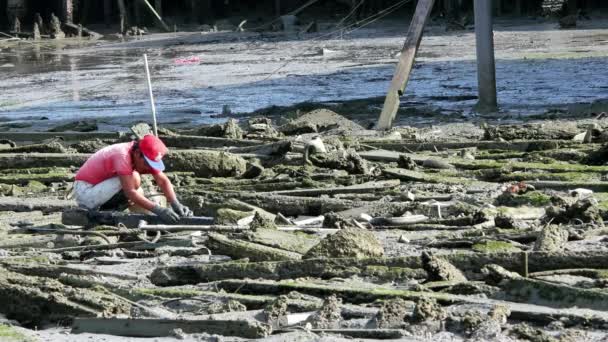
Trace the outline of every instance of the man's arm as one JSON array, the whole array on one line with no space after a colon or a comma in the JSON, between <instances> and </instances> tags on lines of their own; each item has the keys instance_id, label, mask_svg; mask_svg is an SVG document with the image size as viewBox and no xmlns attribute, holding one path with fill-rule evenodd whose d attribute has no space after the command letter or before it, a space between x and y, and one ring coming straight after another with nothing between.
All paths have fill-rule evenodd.
<instances>
[{"instance_id":1,"label":"man's arm","mask_svg":"<svg viewBox=\"0 0 608 342\"><path fill-rule=\"evenodd\" d=\"M160 187L168 202L171 203L175 201L176 200L176 196L171 182L168 178L163 172L160 172L156 174L153 174L153 178L155 179L156 184Z\"/></svg>"},{"instance_id":2,"label":"man's arm","mask_svg":"<svg viewBox=\"0 0 608 342\"><path fill-rule=\"evenodd\" d=\"M124 193L127 198L136 205L147 210L152 210L155 206L155 204L137 191L137 181L133 175L120 175L119 177L122 187Z\"/></svg>"}]
</instances>

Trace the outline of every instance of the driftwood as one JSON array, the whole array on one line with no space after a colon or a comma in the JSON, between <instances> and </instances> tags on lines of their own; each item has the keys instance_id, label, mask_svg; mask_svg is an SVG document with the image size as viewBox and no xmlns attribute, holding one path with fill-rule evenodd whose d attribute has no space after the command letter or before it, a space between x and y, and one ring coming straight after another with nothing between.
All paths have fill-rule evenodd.
<instances>
[{"instance_id":1,"label":"driftwood","mask_svg":"<svg viewBox=\"0 0 608 342\"><path fill-rule=\"evenodd\" d=\"M0 211L28 212L31 211L41 211L44 213L60 212L72 208L76 207L75 201L69 200L63 200L52 198L30 198L4 197L0 197Z\"/></svg>"},{"instance_id":2,"label":"driftwood","mask_svg":"<svg viewBox=\"0 0 608 342\"><path fill-rule=\"evenodd\" d=\"M381 181L371 182L349 186L341 187L317 188L301 189L293 190L275 191L274 193L278 195L301 196L317 196L325 194L329 195L355 193L356 194L380 191L394 188L400 185L400 180L388 180L386 181Z\"/></svg>"},{"instance_id":3,"label":"driftwood","mask_svg":"<svg viewBox=\"0 0 608 342\"><path fill-rule=\"evenodd\" d=\"M236 147L246 147L250 146L254 147L263 146L264 142L259 140L239 139L235 139L218 137L196 136L190 136L181 135L177 136L162 136L161 138L165 144L169 147L189 149L196 148L213 148Z\"/></svg>"},{"instance_id":4,"label":"driftwood","mask_svg":"<svg viewBox=\"0 0 608 342\"><path fill-rule=\"evenodd\" d=\"M231 239L221 234L211 233L208 240L207 245L215 254L222 254L230 256L234 258L248 258L253 261L267 261L290 260L297 260L301 259L301 254L287 251L241 240Z\"/></svg>"},{"instance_id":5,"label":"driftwood","mask_svg":"<svg viewBox=\"0 0 608 342\"><path fill-rule=\"evenodd\" d=\"M2 138L22 143L39 143L49 139L59 138L64 142L76 142L99 139L102 140L120 140L128 138L124 133L108 132L2 132Z\"/></svg>"},{"instance_id":6,"label":"driftwood","mask_svg":"<svg viewBox=\"0 0 608 342\"><path fill-rule=\"evenodd\" d=\"M94 318L78 318L74 321L72 333L84 333L105 334L132 337L158 337L173 336L175 329L180 329L185 333L205 333L254 339L268 336L271 332L271 328L263 323L246 320L174 320L152 319L122 319L112 318L108 319Z\"/></svg>"},{"instance_id":7,"label":"driftwood","mask_svg":"<svg viewBox=\"0 0 608 342\"><path fill-rule=\"evenodd\" d=\"M243 153L247 154L251 153L252 154L268 156L279 156L283 155L292 150L292 143L289 141L280 141L267 144L255 145L244 147L232 147L227 150L230 152L239 154ZM231 146L237 146L236 144Z\"/></svg>"},{"instance_id":8,"label":"driftwood","mask_svg":"<svg viewBox=\"0 0 608 342\"><path fill-rule=\"evenodd\" d=\"M76 35L80 32L81 32L83 36L90 37L94 39L98 39L104 36L100 34L85 27L79 26L72 23L66 22L62 24L62 29L66 32L70 32L71 34Z\"/></svg>"}]
</instances>

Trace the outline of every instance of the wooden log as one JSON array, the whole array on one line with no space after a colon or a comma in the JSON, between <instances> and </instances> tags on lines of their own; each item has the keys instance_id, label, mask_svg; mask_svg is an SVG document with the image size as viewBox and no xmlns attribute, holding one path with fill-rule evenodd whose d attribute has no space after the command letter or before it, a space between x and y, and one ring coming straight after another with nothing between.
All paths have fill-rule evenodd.
<instances>
[{"instance_id":1,"label":"wooden log","mask_svg":"<svg viewBox=\"0 0 608 342\"><path fill-rule=\"evenodd\" d=\"M217 137L199 136L192 136L181 135L177 136L161 136L161 138L165 144L169 147L184 148L188 149L197 148L213 148L236 147L254 147L263 146L264 142L259 140L237 139Z\"/></svg>"},{"instance_id":2,"label":"wooden log","mask_svg":"<svg viewBox=\"0 0 608 342\"><path fill-rule=\"evenodd\" d=\"M238 291L245 294L266 293L274 293L279 294L294 291L319 296L327 296L335 294L342 298L345 302L358 303L373 302L380 299L395 298L400 298L414 301L431 298L436 300L440 303L448 305L458 303L464 303L488 306L501 305L507 305L511 311L510 318L536 322L549 322L562 319L572 325L584 323L596 327L601 327L608 323L608 312L584 309L555 309L528 303L524 304L499 300L441 293L418 291L407 291L390 288L385 288L376 286L370 289L358 287L341 286L333 284L327 285L291 281L287 282L279 282L248 280L227 280L216 283L218 287L227 291Z\"/></svg>"},{"instance_id":3,"label":"wooden log","mask_svg":"<svg viewBox=\"0 0 608 342\"><path fill-rule=\"evenodd\" d=\"M227 238L227 236L215 233L210 233L207 245L215 254L220 254L227 255L234 258L248 258L253 261L268 261L291 260L301 260L301 254L287 251L241 240Z\"/></svg>"},{"instance_id":4,"label":"wooden log","mask_svg":"<svg viewBox=\"0 0 608 342\"><path fill-rule=\"evenodd\" d=\"M288 141L280 141L267 144L255 145L244 147L232 147L228 149L229 152L238 154L245 153L245 154L249 153L258 155L275 156L279 156L284 155L288 152L292 151L292 142Z\"/></svg>"},{"instance_id":5,"label":"wooden log","mask_svg":"<svg viewBox=\"0 0 608 342\"><path fill-rule=\"evenodd\" d=\"M235 278L293 279L303 277L330 278L339 275L343 276L349 272L356 274L362 272L367 268L374 267L422 269L422 259L418 256L409 256L405 257L354 259L355 258L333 259L314 259L267 262L212 264L204 264L181 266L167 266L158 268L151 274L151 279L154 284L160 286L180 285L212 281L220 279ZM608 261L608 254L602 251L583 251L554 253L540 252L528 252L528 259L529 271L534 272L559 269L582 268L604 268ZM519 272L522 268L520 253L454 253L440 256L467 274L471 279L480 278L480 269L489 264L496 264L509 270Z\"/></svg>"},{"instance_id":6,"label":"wooden log","mask_svg":"<svg viewBox=\"0 0 608 342\"><path fill-rule=\"evenodd\" d=\"M125 5L125 0L117 0L117 4L119 9L120 17L120 33L125 34L129 27L129 21L127 9Z\"/></svg>"},{"instance_id":7,"label":"wooden log","mask_svg":"<svg viewBox=\"0 0 608 342\"><path fill-rule=\"evenodd\" d=\"M48 213L64 211L76 207L75 201L69 200L62 200L54 198L28 198L6 197L0 197L0 211L28 212L29 211L41 211L44 213Z\"/></svg>"},{"instance_id":8,"label":"wooden log","mask_svg":"<svg viewBox=\"0 0 608 342\"><path fill-rule=\"evenodd\" d=\"M376 276L382 279L392 278L401 280L410 279L420 279L426 277L426 272L419 267L409 268L410 265L418 266L407 258L373 258L365 259L346 258L342 259L318 259L294 260L278 262L252 262L246 263L238 262L218 264L201 264L181 266L162 266L154 270L150 278L155 285L162 286L182 285L236 278L290 279L306 277L311 277L327 279L337 277L349 277L354 275L365 276Z\"/></svg>"},{"instance_id":9,"label":"wooden log","mask_svg":"<svg viewBox=\"0 0 608 342\"><path fill-rule=\"evenodd\" d=\"M276 191L273 192L278 195L301 196L317 196L327 194L327 195L344 194L348 194L353 193L357 194L380 191L392 189L400 185L400 180L388 180L386 181L376 181L342 187L317 188Z\"/></svg>"},{"instance_id":10,"label":"wooden log","mask_svg":"<svg viewBox=\"0 0 608 342\"><path fill-rule=\"evenodd\" d=\"M523 140L501 141L475 141L453 142L445 142L441 141L420 143L416 142L405 142L402 140L364 140L360 143L377 148L400 152L404 152L411 151L416 152L420 151L453 150L459 150L465 148L476 148L480 150L501 150L525 152L556 149L557 148L576 147L581 146L580 142L568 140Z\"/></svg>"},{"instance_id":11,"label":"wooden log","mask_svg":"<svg viewBox=\"0 0 608 342\"><path fill-rule=\"evenodd\" d=\"M163 223L159 217L155 215L150 215L127 213L111 211L91 211L80 208L75 208L71 210L67 210L62 213L62 223L66 225L86 226L95 225L104 225L115 226L119 224L123 224L129 228L138 228L141 221L143 221L147 224L158 224ZM213 223L213 218L209 217L181 217L177 223L179 225L209 225Z\"/></svg>"},{"instance_id":12,"label":"wooden log","mask_svg":"<svg viewBox=\"0 0 608 342\"><path fill-rule=\"evenodd\" d=\"M100 34L85 27L79 27L79 26L72 23L64 23L62 26L63 30L67 32L71 32L73 34L77 34L81 29L84 36L96 39L103 37L104 36Z\"/></svg>"},{"instance_id":13,"label":"wooden log","mask_svg":"<svg viewBox=\"0 0 608 342\"><path fill-rule=\"evenodd\" d=\"M53 139L59 139L63 142L78 142L86 140L93 140L97 139L104 140L121 140L128 137L122 132L46 132L3 132L2 135L3 139L6 139L20 143L40 143L46 140Z\"/></svg>"},{"instance_id":14,"label":"wooden log","mask_svg":"<svg viewBox=\"0 0 608 342\"><path fill-rule=\"evenodd\" d=\"M212 319L200 320L178 320L156 319L134 319L104 318L75 318L72 328L72 333L79 333L104 334L129 337L160 337L173 336L176 328L188 334L201 333L228 336L233 336L251 339L267 337L271 332L271 327L263 323L247 320L216 320Z\"/></svg>"},{"instance_id":15,"label":"wooden log","mask_svg":"<svg viewBox=\"0 0 608 342\"><path fill-rule=\"evenodd\" d=\"M345 336L355 339L388 340L401 340L411 336L411 333L400 329L310 329L310 333L323 334L333 334ZM274 330L274 333L283 333L299 331L301 330L287 329Z\"/></svg>"},{"instance_id":16,"label":"wooden log","mask_svg":"<svg viewBox=\"0 0 608 342\"><path fill-rule=\"evenodd\" d=\"M39 324L43 322L58 322L71 319L76 316L83 317L94 317L102 315L119 314L128 314L130 310L130 304L113 296L87 289L76 289L69 286L65 286L53 279L29 276L12 272L5 269L0 269L0 313L19 321L34 324Z\"/></svg>"},{"instance_id":17,"label":"wooden log","mask_svg":"<svg viewBox=\"0 0 608 342\"><path fill-rule=\"evenodd\" d=\"M424 27L433 7L434 0L419 0L417 4L414 16L410 24L404 45L401 51L401 55L393 78L377 125L379 130L387 130L391 128L400 103L399 97L403 95L413 66L415 57L422 38Z\"/></svg>"}]
</instances>

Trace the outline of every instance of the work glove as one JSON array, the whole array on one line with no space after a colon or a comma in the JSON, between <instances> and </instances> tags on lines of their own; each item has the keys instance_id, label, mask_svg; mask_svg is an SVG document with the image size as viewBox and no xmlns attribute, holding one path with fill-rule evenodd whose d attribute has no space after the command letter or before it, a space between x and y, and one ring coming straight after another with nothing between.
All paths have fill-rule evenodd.
<instances>
[{"instance_id":1,"label":"work glove","mask_svg":"<svg viewBox=\"0 0 608 342\"><path fill-rule=\"evenodd\" d=\"M177 213L175 213L172 209L163 207L156 205L157 206L153 207L151 211L155 214L160 217L162 221L168 224L174 224L178 222L180 217Z\"/></svg>"},{"instance_id":2,"label":"work glove","mask_svg":"<svg viewBox=\"0 0 608 342\"><path fill-rule=\"evenodd\" d=\"M172 209L180 216L183 217L188 217L193 215L193 214L192 210L188 208L189 207L182 205L176 198L171 204Z\"/></svg>"}]
</instances>

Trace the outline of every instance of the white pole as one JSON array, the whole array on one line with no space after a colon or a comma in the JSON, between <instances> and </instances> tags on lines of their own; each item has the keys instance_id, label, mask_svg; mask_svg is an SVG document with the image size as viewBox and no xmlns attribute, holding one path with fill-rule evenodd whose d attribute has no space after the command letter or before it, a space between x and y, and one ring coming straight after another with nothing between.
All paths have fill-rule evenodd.
<instances>
[{"instance_id":1,"label":"white pole","mask_svg":"<svg viewBox=\"0 0 608 342\"><path fill-rule=\"evenodd\" d=\"M148 63L147 54L144 54L144 60L147 78L147 82L148 86L150 100L153 118L153 131L155 136L158 136L157 126L156 111L153 94L152 90L152 86L149 68Z\"/></svg>"}]
</instances>

